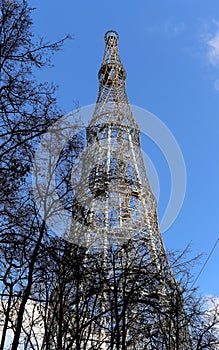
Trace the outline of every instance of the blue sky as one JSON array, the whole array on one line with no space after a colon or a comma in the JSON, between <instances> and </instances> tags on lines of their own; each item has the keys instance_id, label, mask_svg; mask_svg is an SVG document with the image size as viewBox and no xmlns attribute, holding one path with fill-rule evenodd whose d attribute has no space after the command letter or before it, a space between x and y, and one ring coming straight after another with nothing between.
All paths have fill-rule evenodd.
<instances>
[{"instance_id":1,"label":"blue sky","mask_svg":"<svg viewBox=\"0 0 219 350\"><path fill-rule=\"evenodd\" d=\"M127 73L127 92L131 103L148 110L161 119L171 130L182 150L187 170L187 189L184 203L180 213L173 225L162 235L167 248L181 250L190 242L193 255L205 252L200 264L194 269L194 275L198 273L219 235L219 73L219 0L202 1L198 0L161 0L117 1L91 1L29 0L30 5L36 8L33 16L35 34L53 41L60 39L66 34L71 34L73 39L65 44L64 50L54 56L54 68L37 73L38 80L51 81L59 85L58 96L60 105L66 113L72 110L76 101L82 107L96 102L98 87L97 73L102 60L104 47L104 33L111 28L119 32L119 46L121 57ZM170 177L167 164L160 151L152 141L143 138L142 146L154 163L159 177L161 192L158 205L159 217L162 217L170 195ZM197 282L203 295L219 295L219 243Z\"/></svg>"}]
</instances>

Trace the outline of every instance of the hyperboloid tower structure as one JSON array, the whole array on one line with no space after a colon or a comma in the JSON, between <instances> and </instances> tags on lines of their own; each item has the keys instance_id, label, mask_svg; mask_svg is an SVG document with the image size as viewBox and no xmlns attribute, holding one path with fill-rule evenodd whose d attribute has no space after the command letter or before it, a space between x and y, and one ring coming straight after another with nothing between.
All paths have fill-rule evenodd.
<instances>
[{"instance_id":1,"label":"hyperboloid tower structure","mask_svg":"<svg viewBox=\"0 0 219 350\"><path fill-rule=\"evenodd\" d=\"M72 240L79 245L86 246L88 250L102 250L102 254L105 277L101 279L101 284L105 285L96 300L96 306L99 310L93 320L90 344L94 344L92 349L127 349L192 350L183 303L182 295L170 267L158 226L156 202L148 180L140 146L140 131L132 112L126 93L126 72L121 61L118 48L118 34L114 31L108 31L105 35L105 48L104 57L98 74L99 84L98 96L94 112L86 131L86 147L80 180L77 189L73 208L74 236L71 236Z\"/></svg>"}]
</instances>

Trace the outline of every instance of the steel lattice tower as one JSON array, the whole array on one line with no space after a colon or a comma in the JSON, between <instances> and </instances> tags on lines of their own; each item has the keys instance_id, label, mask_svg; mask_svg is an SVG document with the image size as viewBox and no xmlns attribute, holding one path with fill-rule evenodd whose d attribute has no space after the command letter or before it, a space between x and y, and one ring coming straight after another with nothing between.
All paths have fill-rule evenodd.
<instances>
[{"instance_id":1,"label":"steel lattice tower","mask_svg":"<svg viewBox=\"0 0 219 350\"><path fill-rule=\"evenodd\" d=\"M142 291L142 299L149 299L147 310L151 314L148 318L148 338L142 341L136 338L136 342L124 348L131 349L188 350L192 349L185 315L182 295L170 267L159 229L157 215L157 205L148 180L140 146L140 131L132 112L126 93L126 72L121 61L118 48L118 34L114 31L108 31L105 35L105 50L103 60L98 74L99 82L99 92L94 112L86 131L86 147L84 161L73 207L74 234L70 238L75 242L86 246L90 249L103 249L107 262L107 248L115 246L123 246L127 241L131 241L133 247L126 258L130 260L139 256L147 256L148 272L145 268L145 274L153 273L157 277L151 281L151 285ZM162 316L151 309L154 299L163 311ZM101 308L104 310L108 301L105 293L103 291ZM177 309L177 319L171 319L172 306ZM137 308L129 311L129 318L134 317L138 312ZM103 317L100 322L106 330L107 319ZM164 343L161 338L169 332L168 340ZM101 338L108 339L107 331L101 333ZM106 345L102 349L115 349Z\"/></svg>"},{"instance_id":2,"label":"steel lattice tower","mask_svg":"<svg viewBox=\"0 0 219 350\"><path fill-rule=\"evenodd\" d=\"M88 246L101 246L117 244L128 238L134 237L136 233L143 228L148 228L148 236L151 241L151 252L157 256L157 250L162 250L162 241L157 227L156 204L146 173L140 146L140 131L132 113L126 93L126 73L119 56L118 45L118 34L110 30L105 36L106 46L103 61L98 76L100 85L95 110L86 131L87 144L81 178L76 191L76 196L81 202L74 206L73 216L76 220L80 218L83 222L85 227L83 239Z\"/></svg>"}]
</instances>

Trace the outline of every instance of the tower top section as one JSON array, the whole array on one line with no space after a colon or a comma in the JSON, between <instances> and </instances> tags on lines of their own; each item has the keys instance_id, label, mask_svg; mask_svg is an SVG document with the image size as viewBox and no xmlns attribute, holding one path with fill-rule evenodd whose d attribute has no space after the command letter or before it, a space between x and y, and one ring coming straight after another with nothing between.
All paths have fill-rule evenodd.
<instances>
[{"instance_id":1,"label":"tower top section","mask_svg":"<svg viewBox=\"0 0 219 350\"><path fill-rule=\"evenodd\" d=\"M136 130L136 135L139 134L139 129L132 113L126 92L126 73L121 60L118 47L119 34L114 30L110 30L106 32L104 37L105 41L105 46L103 59L98 73L99 87L98 95L94 112L89 124L89 126L99 129L99 126L117 124L118 126L122 126L130 127ZM135 137L139 140L139 136Z\"/></svg>"},{"instance_id":2,"label":"tower top section","mask_svg":"<svg viewBox=\"0 0 219 350\"><path fill-rule=\"evenodd\" d=\"M107 31L105 34L105 38L104 36L107 45L110 46L117 46L118 44L118 42L119 36L117 32L112 30Z\"/></svg>"},{"instance_id":3,"label":"tower top section","mask_svg":"<svg viewBox=\"0 0 219 350\"><path fill-rule=\"evenodd\" d=\"M118 42L119 36L117 32L112 30L106 32L105 37L105 43L106 43L104 55L102 63L99 72L98 76L100 84L102 84L105 86L110 86L114 85L121 86L125 81L126 77L126 73L121 61L118 48Z\"/></svg>"}]
</instances>

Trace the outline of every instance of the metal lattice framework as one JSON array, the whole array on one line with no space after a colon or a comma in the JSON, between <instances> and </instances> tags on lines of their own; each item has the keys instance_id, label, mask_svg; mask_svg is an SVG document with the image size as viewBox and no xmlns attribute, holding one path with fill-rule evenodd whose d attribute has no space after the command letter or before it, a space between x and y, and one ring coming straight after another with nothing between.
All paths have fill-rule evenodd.
<instances>
[{"instance_id":1,"label":"metal lattice framework","mask_svg":"<svg viewBox=\"0 0 219 350\"><path fill-rule=\"evenodd\" d=\"M76 190L76 197L79 202L73 209L73 218L84 223L84 235L83 240L87 241L87 246L102 246L120 243L128 238L134 237L137 232L146 227L150 227L149 234L151 238L151 246L156 245L162 246L162 242L156 228L151 233L151 229L156 223L156 202L151 190L143 160L140 145L140 131L131 110L126 93L126 73L120 59L118 48L118 34L110 30L105 36L106 48L102 64L98 74L100 86L95 110L86 131L87 144L81 178Z\"/></svg>"},{"instance_id":2,"label":"metal lattice framework","mask_svg":"<svg viewBox=\"0 0 219 350\"><path fill-rule=\"evenodd\" d=\"M126 92L126 73L121 61L118 49L118 33L109 30L105 35L106 46L103 60L98 74L99 82L99 92L94 112L86 131L86 147L80 181L76 188L76 195L73 207L73 223L74 227L69 238L80 245L81 243L89 248L102 249L105 255L106 267L107 265L107 251L108 247L123 245L127 241L131 241L133 246L126 260L137 259L142 256L147 256L147 265L150 271L145 269L146 275L152 272L160 278L155 279L142 292L142 298L150 300L147 307L148 326L150 330L148 334L148 339L161 339L168 332L170 333L168 346L158 345L158 340L147 342L147 338L140 341L136 336L136 343L126 349L163 349L179 350L192 349L183 305L183 298L170 267L158 226L156 201L153 194L148 180L140 146L140 131L131 110ZM100 332L99 342L105 339L103 349L108 349L107 345L107 320L105 316L99 322L104 330ZM150 310L155 293L158 304L163 311L162 315ZM103 292L101 296L100 310L108 309L109 297ZM177 308L177 323L180 318L180 327L176 327L176 319L171 320L170 310L173 305ZM138 313L138 305L127 313L127 317L134 318ZM95 342L97 338L94 331L93 338ZM118 262L117 270L122 269ZM169 314L168 321L165 317Z\"/></svg>"}]
</instances>

